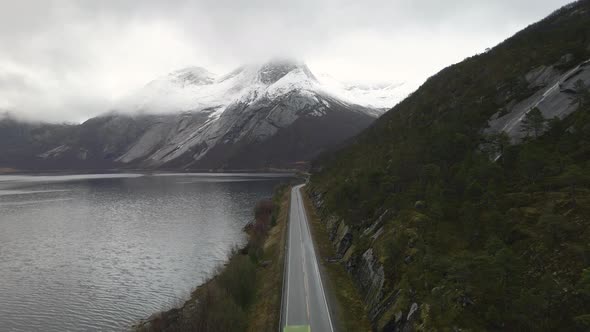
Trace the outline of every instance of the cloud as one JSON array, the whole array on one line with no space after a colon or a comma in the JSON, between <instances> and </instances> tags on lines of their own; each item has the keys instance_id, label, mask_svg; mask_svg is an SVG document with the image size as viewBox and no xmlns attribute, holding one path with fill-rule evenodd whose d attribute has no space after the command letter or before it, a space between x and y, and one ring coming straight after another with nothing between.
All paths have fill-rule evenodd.
<instances>
[{"instance_id":1,"label":"cloud","mask_svg":"<svg viewBox=\"0 0 590 332\"><path fill-rule=\"evenodd\" d=\"M262 61L274 56L298 57L306 60L314 71L327 72L337 78L349 80L380 80L420 82L445 66L492 46L568 2L561 0L482 1L452 0L447 1L427 0L304 0L294 1L272 0L251 0L247 1L213 0L192 1L178 0L159 1L153 0L44 0L0 0L0 109L10 110L21 117L52 121L78 121L109 110L117 100L156 77L185 66L194 65L203 66L214 72L222 73L246 62Z\"/></svg>"}]
</instances>

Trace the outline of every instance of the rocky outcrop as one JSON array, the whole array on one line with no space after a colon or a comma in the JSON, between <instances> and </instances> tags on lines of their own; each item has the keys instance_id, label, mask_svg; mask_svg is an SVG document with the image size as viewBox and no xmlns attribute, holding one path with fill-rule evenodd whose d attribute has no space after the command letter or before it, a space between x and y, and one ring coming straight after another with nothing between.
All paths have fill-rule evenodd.
<instances>
[{"instance_id":1,"label":"rocky outcrop","mask_svg":"<svg viewBox=\"0 0 590 332\"><path fill-rule=\"evenodd\" d=\"M383 266L378 261L373 253L373 249L369 247L360 257L356 271L352 271L359 288L365 296L364 300L374 317L374 312L383 297L383 288L385 279Z\"/></svg>"},{"instance_id":2,"label":"rocky outcrop","mask_svg":"<svg viewBox=\"0 0 590 332\"><path fill-rule=\"evenodd\" d=\"M526 135L521 130L521 123L527 113L536 108L541 111L545 119L551 119L555 117L562 119L577 110L579 105L576 101L579 87L584 85L586 89L590 88L590 60L573 66L569 65L569 70L560 69L571 62L571 55L565 55L559 62L551 66L541 66L530 71L524 77L528 85L528 89L533 92L531 96L523 100L509 102L506 108L501 112L496 113L489 121L488 133L506 132L514 142L518 142Z\"/></svg>"},{"instance_id":3,"label":"rocky outcrop","mask_svg":"<svg viewBox=\"0 0 590 332\"><path fill-rule=\"evenodd\" d=\"M419 317L419 307L418 303L413 303L402 311L398 310L395 314L390 314L399 296L400 290L393 287L385 288L386 281L384 267L375 253L372 245L360 253L355 247L353 230L341 220L332 215L327 215L321 219L329 233L329 238L336 251L336 256L328 261L342 264L352 279L361 296L372 324L375 331L401 331L408 332L413 331ZM361 233L360 237L366 239L372 244L382 235L384 230L383 223L387 217L393 215L393 211L385 210ZM309 193L315 208L319 211L323 211L324 202L321 193L311 191Z\"/></svg>"}]
</instances>

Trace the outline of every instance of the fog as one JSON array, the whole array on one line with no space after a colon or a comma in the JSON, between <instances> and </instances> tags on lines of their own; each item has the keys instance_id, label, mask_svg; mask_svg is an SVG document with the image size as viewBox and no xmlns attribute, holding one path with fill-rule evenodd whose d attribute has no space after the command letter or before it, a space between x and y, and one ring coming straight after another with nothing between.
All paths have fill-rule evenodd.
<instances>
[{"instance_id":1,"label":"fog","mask_svg":"<svg viewBox=\"0 0 590 332\"><path fill-rule=\"evenodd\" d=\"M189 1L173 0L164 1L146 0L126 1L60 0L0 0L0 112L8 111L20 118L54 122L63 121L78 122L116 107L119 100L157 77L186 66L202 66L220 75L244 63L259 62L277 56L297 58L306 62L315 73L326 73L340 80L367 82L383 81L420 83L443 68L495 45L530 24L544 17L568 2L561 0L482 1L452 0L375 0L355 1L317 0L287 1L265 0L236 1L222 0Z\"/></svg>"}]
</instances>

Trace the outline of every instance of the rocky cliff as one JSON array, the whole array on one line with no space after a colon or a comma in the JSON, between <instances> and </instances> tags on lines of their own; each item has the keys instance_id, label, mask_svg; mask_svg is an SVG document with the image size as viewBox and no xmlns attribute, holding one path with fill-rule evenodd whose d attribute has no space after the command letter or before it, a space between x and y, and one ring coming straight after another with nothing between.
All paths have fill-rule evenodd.
<instances>
[{"instance_id":1,"label":"rocky cliff","mask_svg":"<svg viewBox=\"0 0 590 332\"><path fill-rule=\"evenodd\" d=\"M386 286L386 278L383 264L372 248L383 246L384 222L395 213L388 210L382 212L380 216L368 224L371 224L362 233L356 242L365 242L360 246L353 240L358 232L344 222L344 220L331 213L325 206L324 201L320 192L309 190L308 193L315 208L322 217L322 221L330 235L330 240L337 253L336 257L331 258L330 262L344 265L347 271L361 295L364 302L373 328L380 331L412 331L414 322L420 308L418 303L411 303L403 304L395 303L401 290L393 285Z\"/></svg>"}]
</instances>

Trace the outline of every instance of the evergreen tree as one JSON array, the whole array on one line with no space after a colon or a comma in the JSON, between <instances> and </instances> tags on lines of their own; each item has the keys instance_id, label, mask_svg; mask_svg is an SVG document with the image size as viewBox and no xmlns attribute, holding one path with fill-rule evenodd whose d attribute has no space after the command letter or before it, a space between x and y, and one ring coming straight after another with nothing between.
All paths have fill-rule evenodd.
<instances>
[{"instance_id":1,"label":"evergreen tree","mask_svg":"<svg viewBox=\"0 0 590 332\"><path fill-rule=\"evenodd\" d=\"M579 106L581 110L583 110L589 107L590 107L590 89L582 80L578 80L574 85L574 89L575 89L577 95L574 101L574 103L578 103Z\"/></svg>"},{"instance_id":2,"label":"evergreen tree","mask_svg":"<svg viewBox=\"0 0 590 332\"><path fill-rule=\"evenodd\" d=\"M532 133L536 139L540 134L541 134L545 126L546 120L543 116L541 112L538 108L534 108L527 113L522 121L521 126L521 131L525 133L527 138Z\"/></svg>"},{"instance_id":3,"label":"evergreen tree","mask_svg":"<svg viewBox=\"0 0 590 332\"><path fill-rule=\"evenodd\" d=\"M575 165L569 165L565 170L559 177L563 182L565 184L569 186L570 190L571 199L572 203L576 204L576 185L579 183L583 183L586 177L584 172L579 166Z\"/></svg>"},{"instance_id":4,"label":"evergreen tree","mask_svg":"<svg viewBox=\"0 0 590 332\"><path fill-rule=\"evenodd\" d=\"M511 145L511 140L507 133L503 132L493 134L487 137L486 139L488 143L488 152L491 158L494 158L502 156L507 148Z\"/></svg>"}]
</instances>

